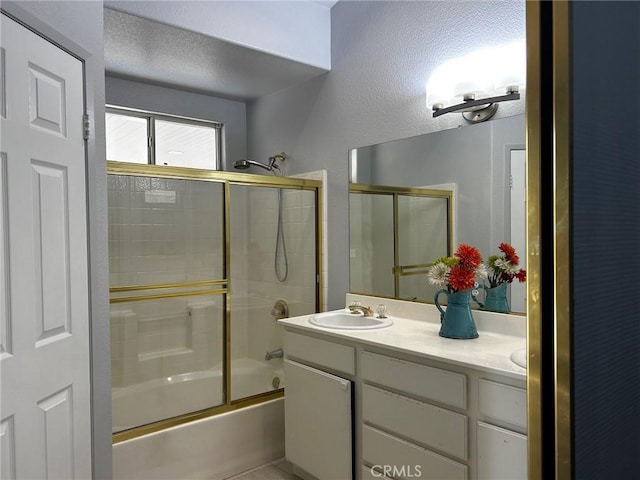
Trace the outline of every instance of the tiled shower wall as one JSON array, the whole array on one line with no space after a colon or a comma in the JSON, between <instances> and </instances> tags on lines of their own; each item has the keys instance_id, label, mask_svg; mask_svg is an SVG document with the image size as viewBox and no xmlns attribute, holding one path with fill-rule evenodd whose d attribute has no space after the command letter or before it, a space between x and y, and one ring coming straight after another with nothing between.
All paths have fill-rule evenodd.
<instances>
[{"instance_id":1,"label":"tiled shower wall","mask_svg":"<svg viewBox=\"0 0 640 480\"><path fill-rule=\"evenodd\" d=\"M209 182L110 175L108 185L110 286L157 284L219 279L223 278L223 261L222 185Z\"/></svg>"},{"instance_id":2,"label":"tiled shower wall","mask_svg":"<svg viewBox=\"0 0 640 480\"><path fill-rule=\"evenodd\" d=\"M316 271L315 192L284 189L282 196L282 220L289 268L287 279L282 283L276 277L274 264L275 258L278 212L278 194L276 188L258 187L232 187L231 227L232 231L231 272L233 289L232 302L232 358L247 357L264 362L264 353L282 347L282 333L271 313L275 300L282 299L288 304L290 317L314 312L316 308ZM243 203L249 207L241 211Z\"/></svg>"}]
</instances>

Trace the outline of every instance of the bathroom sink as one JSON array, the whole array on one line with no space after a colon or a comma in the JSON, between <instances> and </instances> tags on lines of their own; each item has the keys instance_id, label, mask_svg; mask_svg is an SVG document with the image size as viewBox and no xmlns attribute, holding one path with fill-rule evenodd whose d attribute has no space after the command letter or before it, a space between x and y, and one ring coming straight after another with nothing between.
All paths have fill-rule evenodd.
<instances>
[{"instance_id":1,"label":"bathroom sink","mask_svg":"<svg viewBox=\"0 0 640 480\"><path fill-rule=\"evenodd\" d=\"M525 348L514 351L511 355L511 360L517 365L521 367L526 369L527 365L527 353L526 348Z\"/></svg>"},{"instance_id":2,"label":"bathroom sink","mask_svg":"<svg viewBox=\"0 0 640 480\"><path fill-rule=\"evenodd\" d=\"M314 325L327 328L340 329L346 329L361 330L374 329L387 327L392 325L393 321L389 318L380 319L373 316L366 317L360 314L354 314L338 311L340 312L329 312L314 314L309 318L309 322Z\"/></svg>"}]
</instances>

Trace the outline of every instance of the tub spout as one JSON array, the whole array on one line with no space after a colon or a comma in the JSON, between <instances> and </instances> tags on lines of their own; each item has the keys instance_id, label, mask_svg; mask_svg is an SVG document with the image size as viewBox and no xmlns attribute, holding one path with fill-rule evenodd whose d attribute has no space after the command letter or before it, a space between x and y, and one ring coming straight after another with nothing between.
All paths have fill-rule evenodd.
<instances>
[{"instance_id":1,"label":"tub spout","mask_svg":"<svg viewBox=\"0 0 640 480\"><path fill-rule=\"evenodd\" d=\"M282 358L284 353L282 347L278 349L270 352L266 352L265 356L265 360L270 360L274 358Z\"/></svg>"}]
</instances>

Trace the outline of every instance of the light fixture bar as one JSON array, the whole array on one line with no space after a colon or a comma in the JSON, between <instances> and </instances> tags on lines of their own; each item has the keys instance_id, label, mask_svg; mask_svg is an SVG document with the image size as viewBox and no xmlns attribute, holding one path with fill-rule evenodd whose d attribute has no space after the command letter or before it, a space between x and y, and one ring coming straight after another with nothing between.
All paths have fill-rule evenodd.
<instances>
[{"instance_id":1,"label":"light fixture bar","mask_svg":"<svg viewBox=\"0 0 640 480\"><path fill-rule=\"evenodd\" d=\"M520 92L513 92L503 95L483 98L475 100L467 100L462 103L445 108L433 109L433 118L452 112L460 112L471 111L476 107L488 106L489 104L513 100L520 100Z\"/></svg>"}]
</instances>

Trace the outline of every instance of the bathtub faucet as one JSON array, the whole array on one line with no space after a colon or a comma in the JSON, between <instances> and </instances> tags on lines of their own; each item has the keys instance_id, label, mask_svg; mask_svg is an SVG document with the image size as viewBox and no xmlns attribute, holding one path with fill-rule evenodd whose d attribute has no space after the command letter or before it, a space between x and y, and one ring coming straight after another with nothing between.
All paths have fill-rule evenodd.
<instances>
[{"instance_id":1,"label":"bathtub faucet","mask_svg":"<svg viewBox=\"0 0 640 480\"><path fill-rule=\"evenodd\" d=\"M270 352L266 352L265 356L265 360L270 360L274 358L282 358L284 353L282 347L278 349Z\"/></svg>"}]
</instances>

